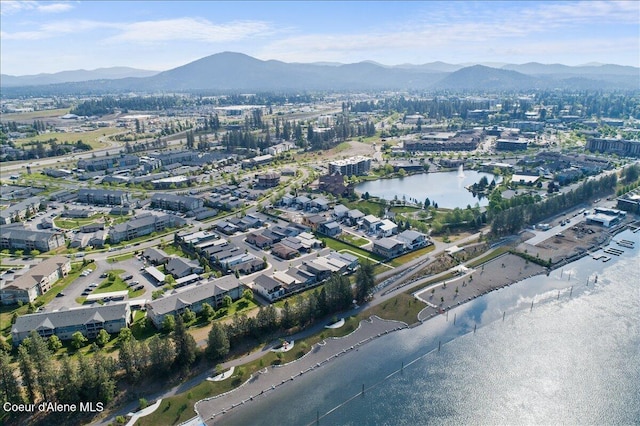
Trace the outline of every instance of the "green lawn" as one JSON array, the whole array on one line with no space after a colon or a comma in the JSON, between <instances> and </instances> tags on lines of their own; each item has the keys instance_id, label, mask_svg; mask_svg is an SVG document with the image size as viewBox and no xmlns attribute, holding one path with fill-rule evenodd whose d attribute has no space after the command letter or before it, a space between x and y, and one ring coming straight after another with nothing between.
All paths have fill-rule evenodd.
<instances>
[{"instance_id":1,"label":"green lawn","mask_svg":"<svg viewBox=\"0 0 640 426\"><path fill-rule=\"evenodd\" d=\"M344 233L341 233L339 237L340 239L349 243L360 247L364 245L369 244L370 241L366 239L356 236L355 235L343 232Z\"/></svg>"},{"instance_id":2,"label":"green lawn","mask_svg":"<svg viewBox=\"0 0 640 426\"><path fill-rule=\"evenodd\" d=\"M431 245L418 250L417 250L394 259L389 263L394 266L400 266L408 262L435 250L435 245Z\"/></svg>"},{"instance_id":3,"label":"green lawn","mask_svg":"<svg viewBox=\"0 0 640 426\"><path fill-rule=\"evenodd\" d=\"M354 247L337 240L328 237L324 237L320 239L325 242L326 246L332 249L340 252L343 251L349 251L361 256L368 258L375 262L384 260L379 256L360 249Z\"/></svg>"},{"instance_id":4,"label":"green lawn","mask_svg":"<svg viewBox=\"0 0 640 426\"><path fill-rule=\"evenodd\" d=\"M94 223L98 223L103 217L99 215L95 215L87 218L62 218L61 216L57 216L54 220L55 226L65 229L71 229L78 228L82 226Z\"/></svg>"}]
</instances>

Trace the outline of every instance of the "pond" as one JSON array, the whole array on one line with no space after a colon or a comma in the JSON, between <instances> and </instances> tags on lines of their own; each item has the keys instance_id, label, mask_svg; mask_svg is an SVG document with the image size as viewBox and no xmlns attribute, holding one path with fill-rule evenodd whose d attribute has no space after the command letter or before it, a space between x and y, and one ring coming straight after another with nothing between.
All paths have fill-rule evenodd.
<instances>
[{"instance_id":1,"label":"pond","mask_svg":"<svg viewBox=\"0 0 640 426\"><path fill-rule=\"evenodd\" d=\"M417 200L422 203L429 197L431 204L437 203L439 208L464 208L468 205L475 206L476 202L481 206L488 206L488 199L482 196L477 197L465 188L477 182L484 176L491 182L494 178L497 184L501 181L501 177L488 173L466 170L459 170L450 172L424 173L405 177L364 182L356 185L355 190L362 194L367 192L371 195L389 200L397 199L402 201L404 196L407 201Z\"/></svg>"}]
</instances>

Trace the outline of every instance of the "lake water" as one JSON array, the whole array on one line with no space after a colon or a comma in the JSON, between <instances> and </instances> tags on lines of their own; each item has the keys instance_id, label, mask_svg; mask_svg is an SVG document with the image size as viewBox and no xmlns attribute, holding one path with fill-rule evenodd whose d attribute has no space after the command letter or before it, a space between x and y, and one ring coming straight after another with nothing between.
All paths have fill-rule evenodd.
<instances>
[{"instance_id":1,"label":"lake water","mask_svg":"<svg viewBox=\"0 0 640 426\"><path fill-rule=\"evenodd\" d=\"M476 202L481 206L489 205L487 198L480 199L474 196L466 187L480 181L484 175L490 183L493 178L499 183L499 178L489 173L463 170L464 177L460 176L458 171L452 172L426 173L408 176L403 178L384 179L364 182L356 185L355 190L360 193L367 192L371 195L383 198L387 200L393 200L396 196L401 201L405 196L407 201L415 199L422 203L428 198L433 202L437 203L439 207L450 208L464 208L468 205L475 206Z\"/></svg>"},{"instance_id":2,"label":"lake water","mask_svg":"<svg viewBox=\"0 0 640 426\"><path fill-rule=\"evenodd\" d=\"M262 398L218 420L216 424L253 425L296 425L315 424L318 417L321 425L540 424L640 424L640 316L640 235L626 231L615 238L636 241L636 247L605 263L586 257L546 276L537 276L484 296L451 311L448 318L439 316L413 329L391 333L347 354ZM454 314L458 317L455 326L452 320Z\"/></svg>"}]
</instances>

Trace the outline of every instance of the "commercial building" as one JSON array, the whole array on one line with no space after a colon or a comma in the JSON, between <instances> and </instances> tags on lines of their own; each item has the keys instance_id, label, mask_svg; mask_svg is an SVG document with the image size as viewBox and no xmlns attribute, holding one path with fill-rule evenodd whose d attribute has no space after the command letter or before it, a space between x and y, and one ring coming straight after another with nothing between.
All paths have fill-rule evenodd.
<instances>
[{"instance_id":1,"label":"commercial building","mask_svg":"<svg viewBox=\"0 0 640 426\"><path fill-rule=\"evenodd\" d=\"M513 151L526 150L528 146L528 141L519 140L515 139L498 139L496 142L496 150L501 151Z\"/></svg>"},{"instance_id":2,"label":"commercial building","mask_svg":"<svg viewBox=\"0 0 640 426\"><path fill-rule=\"evenodd\" d=\"M625 140L621 139L593 138L587 141L585 148L592 152L597 152L609 154L616 154L623 156L640 157L640 141Z\"/></svg>"}]
</instances>

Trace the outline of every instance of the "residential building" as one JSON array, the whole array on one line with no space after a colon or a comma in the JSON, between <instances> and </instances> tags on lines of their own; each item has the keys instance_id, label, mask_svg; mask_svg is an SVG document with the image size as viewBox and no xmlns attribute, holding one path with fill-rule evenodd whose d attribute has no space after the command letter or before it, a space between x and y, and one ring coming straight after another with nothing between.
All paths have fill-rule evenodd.
<instances>
[{"instance_id":1,"label":"residential building","mask_svg":"<svg viewBox=\"0 0 640 426\"><path fill-rule=\"evenodd\" d=\"M204 202L202 199L188 196L159 193L155 193L151 199L151 207L166 210L185 212L191 211L200 208L204 206Z\"/></svg>"},{"instance_id":2,"label":"residential building","mask_svg":"<svg viewBox=\"0 0 640 426\"><path fill-rule=\"evenodd\" d=\"M257 180L257 186L263 188L267 188L276 187L280 183L280 179L281 175L275 172L271 172L269 173L259 174L256 176Z\"/></svg>"},{"instance_id":3,"label":"residential building","mask_svg":"<svg viewBox=\"0 0 640 426\"><path fill-rule=\"evenodd\" d=\"M184 259L179 257L170 257L165 267L165 271L171 274L176 279L184 277L191 274L199 274L203 272L203 269L198 262Z\"/></svg>"},{"instance_id":4,"label":"residential building","mask_svg":"<svg viewBox=\"0 0 640 426\"><path fill-rule=\"evenodd\" d=\"M272 302L285 295L285 288L281 282L269 276L261 274L257 276L254 280L252 288L259 294L264 297L268 300Z\"/></svg>"},{"instance_id":5,"label":"residential building","mask_svg":"<svg viewBox=\"0 0 640 426\"><path fill-rule=\"evenodd\" d=\"M592 152L597 152L609 154L617 154L621 156L640 157L640 141L636 141L619 139L593 138L587 141L585 148L586 149Z\"/></svg>"},{"instance_id":6,"label":"residential building","mask_svg":"<svg viewBox=\"0 0 640 426\"><path fill-rule=\"evenodd\" d=\"M221 278L205 282L201 282L195 285L176 290L146 304L147 314L157 329L161 329L164 318L168 315L176 315L181 314L188 308L192 311L197 313L201 311L203 303L207 303L216 309L220 308L225 296L230 296L232 300L240 299L244 286L234 275L229 275Z\"/></svg>"},{"instance_id":7,"label":"residential building","mask_svg":"<svg viewBox=\"0 0 640 426\"><path fill-rule=\"evenodd\" d=\"M366 174L371 169L371 158L361 156L357 156L342 160L335 160L329 163L329 174L333 174L338 173L344 176L348 176L357 175L357 176Z\"/></svg>"},{"instance_id":8,"label":"residential building","mask_svg":"<svg viewBox=\"0 0 640 426\"><path fill-rule=\"evenodd\" d=\"M330 237L334 237L338 235L342 232L342 229L340 225L335 221L327 221L329 222L322 223L318 228L318 232L319 232L326 235Z\"/></svg>"},{"instance_id":9,"label":"residential building","mask_svg":"<svg viewBox=\"0 0 640 426\"><path fill-rule=\"evenodd\" d=\"M53 231L35 231L25 228L20 224L5 225L0 234L0 249L21 250L31 251L32 250L37 250L41 252L46 252L65 245L64 234Z\"/></svg>"},{"instance_id":10,"label":"residential building","mask_svg":"<svg viewBox=\"0 0 640 426\"><path fill-rule=\"evenodd\" d=\"M511 151L526 150L528 146L528 141L524 140L506 139L497 139L496 142L496 150L501 151Z\"/></svg>"},{"instance_id":11,"label":"residential building","mask_svg":"<svg viewBox=\"0 0 640 426\"><path fill-rule=\"evenodd\" d=\"M160 249L154 248L146 248L143 253L143 257L147 259L151 264L156 265L164 264L168 261L170 257L167 253Z\"/></svg>"},{"instance_id":12,"label":"residential building","mask_svg":"<svg viewBox=\"0 0 640 426\"><path fill-rule=\"evenodd\" d=\"M96 305L89 307L85 307L19 316L12 328L12 342L14 346L19 345L29 335L31 331L35 331L45 339L55 334L61 340L70 340L75 332L79 332L88 338L95 338L102 328L111 334L118 333L122 328L127 327L131 324L131 314L128 302L116 304Z\"/></svg>"},{"instance_id":13,"label":"residential building","mask_svg":"<svg viewBox=\"0 0 640 426\"><path fill-rule=\"evenodd\" d=\"M128 205L131 201L130 195L127 191L96 189L79 189L78 194L78 202L87 204L98 205Z\"/></svg>"},{"instance_id":14,"label":"residential building","mask_svg":"<svg viewBox=\"0 0 640 426\"><path fill-rule=\"evenodd\" d=\"M166 214L157 216L150 213L146 213L138 216L132 220L116 225L110 229L109 235L111 243L114 244L150 234L154 232L160 232L167 228L180 227L185 225L186 221L178 216Z\"/></svg>"},{"instance_id":15,"label":"residential building","mask_svg":"<svg viewBox=\"0 0 640 426\"><path fill-rule=\"evenodd\" d=\"M393 238L382 238L374 241L373 246L373 252L384 257L386 259L395 257L401 254L405 251L405 244L397 239Z\"/></svg>"},{"instance_id":16,"label":"residential building","mask_svg":"<svg viewBox=\"0 0 640 426\"><path fill-rule=\"evenodd\" d=\"M29 197L0 211L0 225L3 225L21 221L39 211L42 201L42 197Z\"/></svg>"},{"instance_id":17,"label":"residential building","mask_svg":"<svg viewBox=\"0 0 640 426\"><path fill-rule=\"evenodd\" d=\"M403 243L408 250L413 250L427 246L432 244L426 235L420 232L413 230L405 230L394 237L394 239Z\"/></svg>"},{"instance_id":18,"label":"residential building","mask_svg":"<svg viewBox=\"0 0 640 426\"><path fill-rule=\"evenodd\" d=\"M70 259L63 256L54 256L41 262L13 281L4 285L0 290L0 300L2 304L27 303L33 302L37 297L47 292L55 282L64 277L70 272L71 268Z\"/></svg>"}]
</instances>

